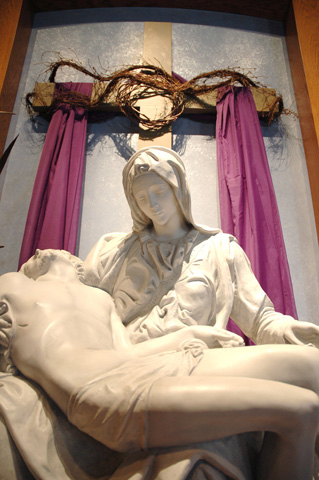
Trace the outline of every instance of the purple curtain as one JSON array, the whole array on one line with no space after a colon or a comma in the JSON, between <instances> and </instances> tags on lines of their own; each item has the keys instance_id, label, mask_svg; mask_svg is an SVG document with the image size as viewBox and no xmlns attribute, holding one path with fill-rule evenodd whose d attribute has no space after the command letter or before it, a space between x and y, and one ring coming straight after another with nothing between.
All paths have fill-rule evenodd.
<instances>
[{"instance_id":1,"label":"purple curtain","mask_svg":"<svg viewBox=\"0 0 319 480\"><path fill-rule=\"evenodd\" d=\"M263 140L258 116L252 94L249 88L237 87L225 87L218 90L216 130L220 204L221 208L221 224L222 230L235 236L251 261L252 268L259 282L274 304L276 310L282 313L297 316L288 264L277 204ZM238 333L238 327L231 322L230 328Z\"/></svg>"},{"instance_id":2,"label":"purple curtain","mask_svg":"<svg viewBox=\"0 0 319 480\"><path fill-rule=\"evenodd\" d=\"M85 152L87 121L87 112L81 108L75 108L62 103L54 112L47 133L37 173L28 214L19 260L19 267L32 256L37 248L44 249L48 248L63 249L75 254L81 198ZM70 83L56 84L56 89L75 92L90 97L92 90L92 83Z\"/></svg>"}]
</instances>

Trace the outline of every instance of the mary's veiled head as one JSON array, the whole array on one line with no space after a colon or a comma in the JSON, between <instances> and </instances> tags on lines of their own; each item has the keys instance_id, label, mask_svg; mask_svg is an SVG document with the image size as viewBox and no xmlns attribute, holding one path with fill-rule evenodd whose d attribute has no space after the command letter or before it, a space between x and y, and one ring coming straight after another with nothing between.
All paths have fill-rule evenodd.
<instances>
[{"instance_id":1,"label":"mary's veiled head","mask_svg":"<svg viewBox=\"0 0 319 480\"><path fill-rule=\"evenodd\" d=\"M133 230L137 232L144 230L151 222L149 218L143 213L137 204L133 194L133 184L136 179L146 173L154 172L168 183L172 188L183 215L187 223L194 224L191 213L191 199L184 165L180 157L173 151L167 148L158 146L144 148L135 153L129 160L123 171L123 184L125 193L130 207L133 220Z\"/></svg>"}]
</instances>

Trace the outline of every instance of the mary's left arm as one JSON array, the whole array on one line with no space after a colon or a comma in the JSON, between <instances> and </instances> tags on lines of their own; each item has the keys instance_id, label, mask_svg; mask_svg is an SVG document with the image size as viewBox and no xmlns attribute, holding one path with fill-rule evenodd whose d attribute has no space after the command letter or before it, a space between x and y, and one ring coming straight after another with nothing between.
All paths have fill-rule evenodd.
<instances>
[{"instance_id":1,"label":"mary's left arm","mask_svg":"<svg viewBox=\"0 0 319 480\"><path fill-rule=\"evenodd\" d=\"M306 345L311 344L319 348L319 327L311 323L299 321L288 315L284 315L275 311L273 304L258 282L252 271L248 258L236 241L232 241L231 246L232 265L234 284L234 299L231 313L231 317L244 333L249 337L257 344L270 344L274 343L285 344L295 344Z\"/></svg>"}]
</instances>

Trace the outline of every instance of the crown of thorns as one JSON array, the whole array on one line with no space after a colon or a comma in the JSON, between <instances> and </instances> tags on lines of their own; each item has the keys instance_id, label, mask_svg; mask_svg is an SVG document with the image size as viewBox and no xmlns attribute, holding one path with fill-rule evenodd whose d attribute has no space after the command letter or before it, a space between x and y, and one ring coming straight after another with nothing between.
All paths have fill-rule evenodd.
<instances>
[{"instance_id":1,"label":"crown of thorns","mask_svg":"<svg viewBox=\"0 0 319 480\"><path fill-rule=\"evenodd\" d=\"M138 122L148 130L160 130L168 126L173 122L183 113L185 106L190 99L200 101L200 96L212 92L220 87L237 84L247 87L266 87L252 80L246 75L231 69L216 70L201 74L188 81L184 81L175 75L171 75L161 68L153 65L134 65L107 75L101 75L94 69L90 70L72 61L66 60L60 60L51 64L47 70L50 74L48 82L55 82L55 77L59 68L67 66L75 69L93 78L95 82L95 89L96 93L93 99L86 95L61 89L55 93L53 101L47 113L51 114L58 104L66 103L76 107L81 107L88 111L97 110L99 106L109 101L115 101L122 112L129 118ZM161 96L166 98L170 107L166 109L161 118L151 119L139 110L138 100L154 97ZM279 110L279 116L283 111L282 97L277 95L269 112L265 112L264 116L270 124L274 116L275 112ZM32 100L35 95L35 90L26 96L27 106L32 112Z\"/></svg>"}]
</instances>

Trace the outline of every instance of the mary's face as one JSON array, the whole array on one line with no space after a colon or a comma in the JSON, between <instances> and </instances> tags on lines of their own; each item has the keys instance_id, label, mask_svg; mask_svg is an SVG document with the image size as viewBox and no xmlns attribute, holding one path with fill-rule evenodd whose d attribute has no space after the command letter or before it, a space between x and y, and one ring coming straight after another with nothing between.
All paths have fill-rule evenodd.
<instances>
[{"instance_id":1,"label":"mary's face","mask_svg":"<svg viewBox=\"0 0 319 480\"><path fill-rule=\"evenodd\" d=\"M164 180L154 172L149 172L137 177L133 184L133 195L138 206L145 215L156 225L164 226L170 222L173 218L182 216L179 206L171 186Z\"/></svg>"}]
</instances>

